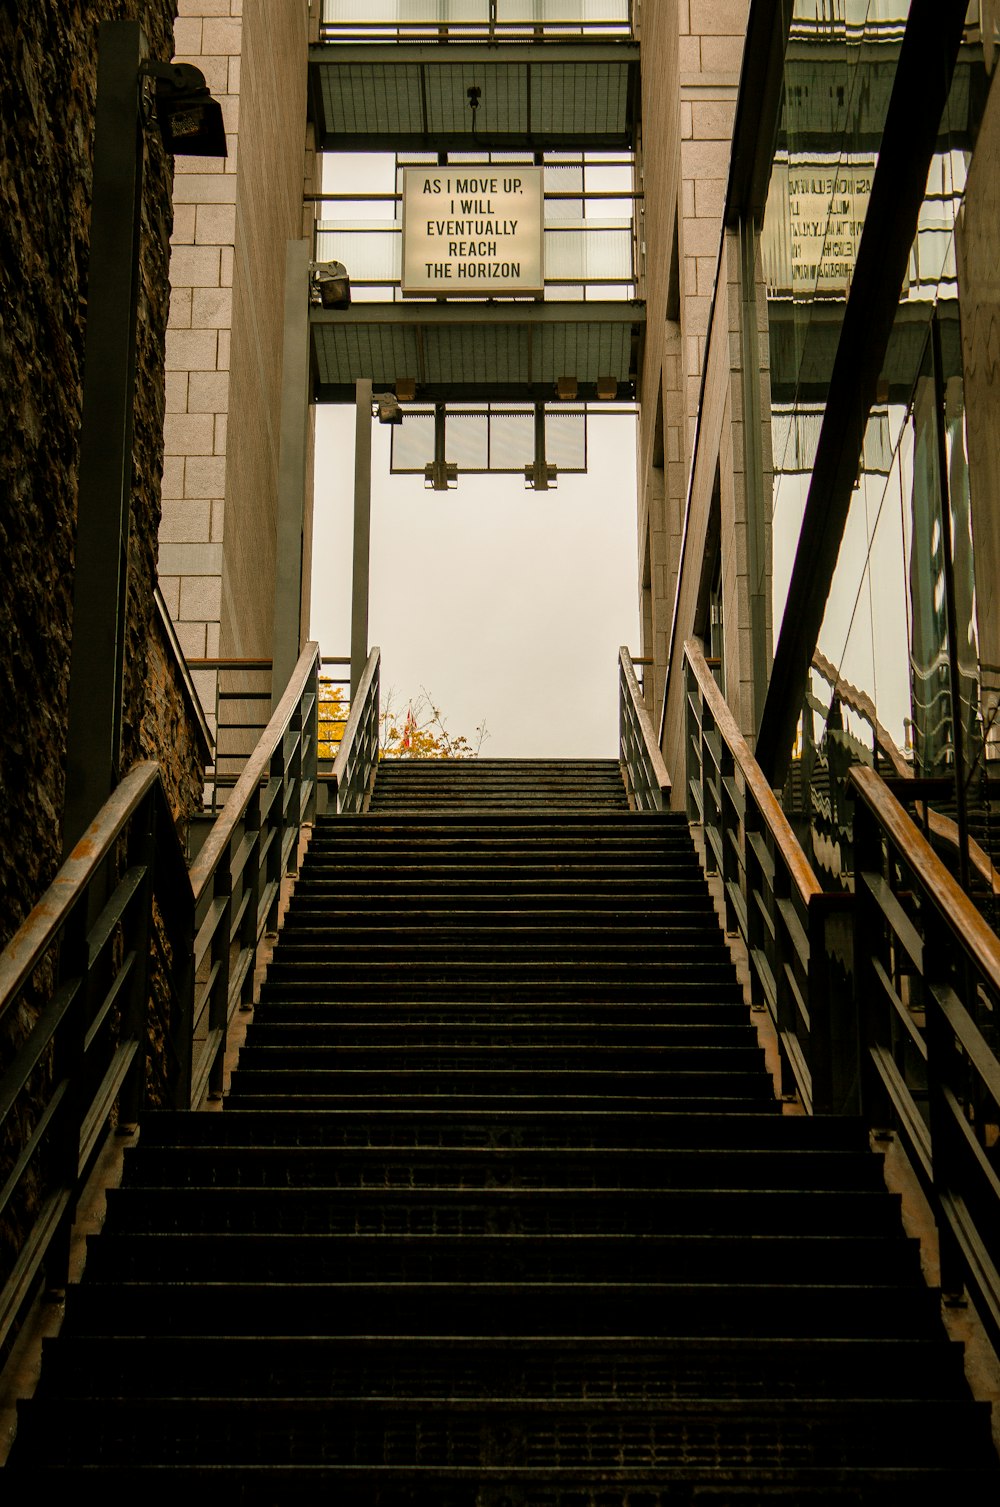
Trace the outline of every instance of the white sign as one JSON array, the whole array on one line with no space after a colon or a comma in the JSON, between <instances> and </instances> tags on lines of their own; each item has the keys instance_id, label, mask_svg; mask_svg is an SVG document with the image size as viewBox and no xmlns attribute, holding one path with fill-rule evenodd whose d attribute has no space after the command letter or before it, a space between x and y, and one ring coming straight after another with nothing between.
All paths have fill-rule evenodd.
<instances>
[{"instance_id":1,"label":"white sign","mask_svg":"<svg viewBox=\"0 0 1000 1507\"><path fill-rule=\"evenodd\" d=\"M539 167L464 164L433 168L409 168L403 172L403 239L402 290L404 294L467 296L471 294L540 294L543 290L543 169Z\"/></svg>"}]
</instances>

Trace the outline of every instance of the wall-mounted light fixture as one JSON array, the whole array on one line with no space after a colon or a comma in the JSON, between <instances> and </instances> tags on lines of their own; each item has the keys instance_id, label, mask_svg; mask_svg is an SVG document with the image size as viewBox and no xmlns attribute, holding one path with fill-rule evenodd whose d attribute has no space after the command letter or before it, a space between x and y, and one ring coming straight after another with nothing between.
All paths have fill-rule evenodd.
<instances>
[{"instance_id":1,"label":"wall-mounted light fixture","mask_svg":"<svg viewBox=\"0 0 1000 1507\"><path fill-rule=\"evenodd\" d=\"M380 424L398 425L402 424L404 415L396 395L389 392L374 395L372 405L372 416L378 419Z\"/></svg>"},{"instance_id":2,"label":"wall-mounted light fixture","mask_svg":"<svg viewBox=\"0 0 1000 1507\"><path fill-rule=\"evenodd\" d=\"M341 261L334 261L310 264L310 303L314 306L326 309L345 309L351 306L351 284L347 269Z\"/></svg>"},{"instance_id":3,"label":"wall-mounted light fixture","mask_svg":"<svg viewBox=\"0 0 1000 1507\"><path fill-rule=\"evenodd\" d=\"M167 152L176 155L191 155L226 158L228 154L223 117L220 104L211 96L204 76L198 68L190 64L144 61L141 71L142 77L151 79L155 85L155 116Z\"/></svg>"},{"instance_id":4,"label":"wall-mounted light fixture","mask_svg":"<svg viewBox=\"0 0 1000 1507\"><path fill-rule=\"evenodd\" d=\"M562 401L575 401L578 396L578 380L574 377L563 376L557 379L556 386L556 395Z\"/></svg>"},{"instance_id":5,"label":"wall-mounted light fixture","mask_svg":"<svg viewBox=\"0 0 1000 1507\"><path fill-rule=\"evenodd\" d=\"M395 385L395 390L396 396L400 402L413 402L416 396L416 380L413 378L397 378Z\"/></svg>"},{"instance_id":6,"label":"wall-mounted light fixture","mask_svg":"<svg viewBox=\"0 0 1000 1507\"><path fill-rule=\"evenodd\" d=\"M606 401L613 401L617 396L618 387L617 380L612 377L599 377L596 383L596 395L599 400Z\"/></svg>"}]
</instances>

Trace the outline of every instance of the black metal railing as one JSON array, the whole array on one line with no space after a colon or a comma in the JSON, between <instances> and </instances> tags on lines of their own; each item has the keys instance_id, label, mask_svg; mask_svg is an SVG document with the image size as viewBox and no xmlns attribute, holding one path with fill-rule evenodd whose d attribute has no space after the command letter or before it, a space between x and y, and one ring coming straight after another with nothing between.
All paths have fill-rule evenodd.
<instances>
[{"instance_id":1,"label":"black metal railing","mask_svg":"<svg viewBox=\"0 0 1000 1507\"><path fill-rule=\"evenodd\" d=\"M0 1262L0 1353L45 1264L51 1286L64 1286L68 1271L70 1233L77 1200L114 1110L119 1124L134 1122L143 1100L184 1108L190 1101L191 905L185 865L156 763L138 764L121 782L0 957L0 1024L5 1042L15 1044L0 1081Z\"/></svg>"},{"instance_id":2,"label":"black metal railing","mask_svg":"<svg viewBox=\"0 0 1000 1507\"><path fill-rule=\"evenodd\" d=\"M723 877L728 928L739 931L746 945L753 997L769 1009L779 1036L785 1085L796 1088L807 1111L860 1114L871 1129L896 1131L928 1199L938 1226L943 1290L954 1299L968 1289L995 1345L1000 1344L1000 942L876 770L855 765L847 778L852 801L853 891L824 894L733 718L697 640L685 644L688 729L688 811L704 828L707 868ZM925 806L933 782L895 779L896 791Z\"/></svg>"},{"instance_id":3,"label":"black metal railing","mask_svg":"<svg viewBox=\"0 0 1000 1507\"><path fill-rule=\"evenodd\" d=\"M851 898L824 892L795 837L794 832L739 729L697 639L685 642L687 744L687 808L690 821L703 824L707 869L722 878L727 931L740 934L747 952L753 1006L768 1010L780 1044L782 1093L797 1093L808 1112L824 1113L847 1108L856 1090L856 1058L831 1015L831 972L827 957L843 951L840 935Z\"/></svg>"},{"instance_id":4,"label":"black metal railing","mask_svg":"<svg viewBox=\"0 0 1000 1507\"><path fill-rule=\"evenodd\" d=\"M198 1103L206 1093L221 1095L229 1026L238 1007L251 1005L257 959L265 933L276 931L282 876L295 869L300 827L315 814L317 765L319 652L315 643L304 649L282 698L190 871L195 917L194 959L196 982L192 1014L194 1051L191 1102Z\"/></svg>"},{"instance_id":5,"label":"black metal railing","mask_svg":"<svg viewBox=\"0 0 1000 1507\"><path fill-rule=\"evenodd\" d=\"M341 746L328 781L328 808L340 812L356 813L363 810L377 770L379 756L380 650L374 647L371 651L352 703L350 715Z\"/></svg>"},{"instance_id":6,"label":"black metal railing","mask_svg":"<svg viewBox=\"0 0 1000 1507\"><path fill-rule=\"evenodd\" d=\"M250 1004L264 933L276 927L281 878L295 866L301 828L315 808L319 653L314 643L303 651L283 697L189 874L156 763L141 763L123 779L0 957L0 1029L9 1047L0 1082L0 1354L44 1271L51 1287L65 1284L76 1203L110 1125L131 1125L144 1105L190 1109L220 1090L229 1024L239 1004Z\"/></svg>"},{"instance_id":7,"label":"black metal railing","mask_svg":"<svg viewBox=\"0 0 1000 1507\"><path fill-rule=\"evenodd\" d=\"M943 1287L947 1295L968 1288L996 1347L1000 1342L1000 941L935 855L927 841L874 771L860 766L850 776L855 796L855 974L862 1071L862 1109L869 1123L896 1128L937 1217Z\"/></svg>"},{"instance_id":8,"label":"black metal railing","mask_svg":"<svg viewBox=\"0 0 1000 1507\"><path fill-rule=\"evenodd\" d=\"M638 810L665 810L670 806L671 781L654 733L650 717L636 675L633 661L627 648L623 645L619 651L619 736L620 760L630 798Z\"/></svg>"}]
</instances>

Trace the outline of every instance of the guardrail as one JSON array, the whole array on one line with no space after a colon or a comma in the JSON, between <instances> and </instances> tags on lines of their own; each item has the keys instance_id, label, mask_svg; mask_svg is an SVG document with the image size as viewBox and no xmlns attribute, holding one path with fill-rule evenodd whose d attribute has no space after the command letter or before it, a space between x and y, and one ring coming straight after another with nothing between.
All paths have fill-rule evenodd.
<instances>
[{"instance_id":1,"label":"guardrail","mask_svg":"<svg viewBox=\"0 0 1000 1507\"><path fill-rule=\"evenodd\" d=\"M220 1090L228 1027L236 1008L251 1001L257 961L265 932L276 927L281 877L294 866L301 824L313 814L316 792L318 647L307 644L280 703L189 874L155 762L138 764L121 782L0 957L0 1026L13 1047L0 1084L0 1353L44 1270L50 1286L65 1285L75 1205L113 1118L119 1126L134 1123L143 1104L189 1109Z\"/></svg>"},{"instance_id":2,"label":"guardrail","mask_svg":"<svg viewBox=\"0 0 1000 1507\"><path fill-rule=\"evenodd\" d=\"M197 1104L205 1094L221 1095L229 1025L238 1006L251 1006L257 957L266 931L276 931L281 878L294 870L300 826L315 814L318 735L319 646L312 642L305 647L283 696L190 871L195 920L194 963L197 977L192 1020L193 1051L191 1102Z\"/></svg>"},{"instance_id":3,"label":"guardrail","mask_svg":"<svg viewBox=\"0 0 1000 1507\"><path fill-rule=\"evenodd\" d=\"M379 750L380 651L376 646L370 653L353 701L347 727L328 784L328 805L338 812L362 812L377 770Z\"/></svg>"},{"instance_id":4,"label":"guardrail","mask_svg":"<svg viewBox=\"0 0 1000 1507\"><path fill-rule=\"evenodd\" d=\"M656 740L651 721L635 672L633 660L626 646L619 649L619 735L620 759L630 797L638 810L664 810L669 807L671 792L670 778Z\"/></svg>"},{"instance_id":5,"label":"guardrail","mask_svg":"<svg viewBox=\"0 0 1000 1507\"><path fill-rule=\"evenodd\" d=\"M856 767L850 777L855 799L855 969L862 1066L862 1108L870 1124L894 1124L938 1218L942 1287L947 1295L968 1287L995 1346L1000 1343L1000 943L881 779L870 768Z\"/></svg>"},{"instance_id":6,"label":"guardrail","mask_svg":"<svg viewBox=\"0 0 1000 1507\"><path fill-rule=\"evenodd\" d=\"M0 1354L45 1263L51 1286L63 1286L67 1278L70 1234L78 1198L116 1103L119 1123L133 1123L144 1098L177 1108L190 1103L191 904L185 865L155 762L139 763L118 786L0 957L0 1022L5 1042L17 1043L0 1081L0 1229L5 1237L0 1252Z\"/></svg>"},{"instance_id":7,"label":"guardrail","mask_svg":"<svg viewBox=\"0 0 1000 1507\"><path fill-rule=\"evenodd\" d=\"M844 1042L841 1027L831 1016L831 974L827 955L844 954L843 939L837 935L851 897L824 892L738 727L697 639L684 644L687 730L687 807L689 819L703 824L708 871L722 877L727 931L739 933L747 950L753 1005L768 1010L780 1043L782 1093L797 1092L808 1112L846 1111L857 1098L856 1061L851 1042Z\"/></svg>"}]
</instances>

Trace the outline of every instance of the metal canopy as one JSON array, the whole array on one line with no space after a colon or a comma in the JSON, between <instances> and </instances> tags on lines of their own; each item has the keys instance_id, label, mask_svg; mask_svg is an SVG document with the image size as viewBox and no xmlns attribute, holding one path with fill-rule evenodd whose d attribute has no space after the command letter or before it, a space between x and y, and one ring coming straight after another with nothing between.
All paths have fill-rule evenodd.
<instances>
[{"instance_id":1,"label":"metal canopy","mask_svg":"<svg viewBox=\"0 0 1000 1507\"><path fill-rule=\"evenodd\" d=\"M467 151L498 149L615 149L632 147L639 110L639 45L630 41L573 42L548 41L487 47L473 44L319 44L309 49L310 106L318 150ZM474 139L467 90L474 84L482 90Z\"/></svg>"},{"instance_id":2,"label":"metal canopy","mask_svg":"<svg viewBox=\"0 0 1000 1507\"><path fill-rule=\"evenodd\" d=\"M356 379L370 377L376 387L392 387L400 378L416 381L418 398L426 401L551 400L557 380L576 377L579 399L595 398L600 379L615 378L618 398L635 398L645 304L625 301L540 303L511 301L502 303L356 304L346 310L310 310L313 399L317 402L354 402Z\"/></svg>"}]
</instances>

